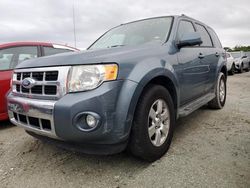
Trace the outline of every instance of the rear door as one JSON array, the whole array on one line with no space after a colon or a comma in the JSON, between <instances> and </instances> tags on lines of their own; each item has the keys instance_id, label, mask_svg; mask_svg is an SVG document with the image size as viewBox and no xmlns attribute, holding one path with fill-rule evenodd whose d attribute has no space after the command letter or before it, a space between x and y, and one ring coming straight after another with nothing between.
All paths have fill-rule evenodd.
<instances>
[{"instance_id":1,"label":"rear door","mask_svg":"<svg viewBox=\"0 0 250 188\"><path fill-rule=\"evenodd\" d=\"M202 64L201 61L200 55L202 55L201 52L201 48L197 48L197 46L185 46L187 47L183 47L177 52L178 64L175 68L178 77L180 82L180 101L181 105L185 104L199 97L204 94L205 85L203 84L207 82L207 74L208 70L207 66ZM195 32L195 28L193 23L189 20L184 19L186 20L180 20L178 27L176 39L177 42L185 32L186 33Z\"/></svg>"},{"instance_id":2,"label":"rear door","mask_svg":"<svg viewBox=\"0 0 250 188\"><path fill-rule=\"evenodd\" d=\"M207 71L204 74L204 92L206 93L211 90L212 86L213 88L214 81L216 74L217 66L219 58L219 52L213 45L210 34L208 33L207 29L204 25L197 23L195 23L195 25L198 33L199 32L200 33L202 41L202 43L199 47L198 45L197 47L202 55L201 58L201 65L205 67Z\"/></svg>"},{"instance_id":3,"label":"rear door","mask_svg":"<svg viewBox=\"0 0 250 188\"><path fill-rule=\"evenodd\" d=\"M209 78L210 82L207 89L211 89L210 87L214 88L216 83L217 77L218 73L217 75L218 66L220 62L225 62L226 60L226 54L217 35L213 29L209 27L207 27L207 31L208 31L212 40L213 46L213 48L210 48L211 52L211 60L215 60L210 62L210 76ZM232 57L232 53L230 56Z\"/></svg>"}]
</instances>

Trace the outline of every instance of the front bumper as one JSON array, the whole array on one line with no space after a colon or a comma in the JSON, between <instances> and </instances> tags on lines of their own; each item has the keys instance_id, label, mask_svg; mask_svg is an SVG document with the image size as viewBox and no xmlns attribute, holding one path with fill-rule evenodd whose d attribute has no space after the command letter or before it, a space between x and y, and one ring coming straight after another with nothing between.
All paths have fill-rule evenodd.
<instances>
[{"instance_id":1,"label":"front bumper","mask_svg":"<svg viewBox=\"0 0 250 188\"><path fill-rule=\"evenodd\" d=\"M57 101L42 100L25 98L13 95L11 92L8 96L8 110L9 118L12 123L25 129L26 130L31 131L37 134L47 136L53 138L58 138L55 132L54 122L53 115L54 106L56 102ZM48 127L42 126L42 122L45 121L43 120L50 121L50 128Z\"/></svg>"},{"instance_id":2,"label":"front bumper","mask_svg":"<svg viewBox=\"0 0 250 188\"><path fill-rule=\"evenodd\" d=\"M235 68L238 70L240 70L241 66L241 63L238 61L236 61L235 64Z\"/></svg>"},{"instance_id":3,"label":"front bumper","mask_svg":"<svg viewBox=\"0 0 250 188\"><path fill-rule=\"evenodd\" d=\"M133 91L137 87L137 83L127 80L124 81L120 80L118 81L106 82L96 89L91 91L67 94L57 101L25 98L16 96L11 92L8 96L8 111L11 122L23 128L27 131L39 135L52 138L58 140L65 141L69 143L79 144L104 145L115 145L126 142L128 140L132 119L132 117L129 111L130 102L133 95ZM93 112L99 115L101 119L100 124L96 129L88 132L81 130L75 125L75 118L80 114L86 112ZM39 124L35 126L29 121L29 117L38 119ZM48 130L48 126L43 125L44 120L50 121L50 130ZM26 121L22 120L25 116Z\"/></svg>"}]
</instances>

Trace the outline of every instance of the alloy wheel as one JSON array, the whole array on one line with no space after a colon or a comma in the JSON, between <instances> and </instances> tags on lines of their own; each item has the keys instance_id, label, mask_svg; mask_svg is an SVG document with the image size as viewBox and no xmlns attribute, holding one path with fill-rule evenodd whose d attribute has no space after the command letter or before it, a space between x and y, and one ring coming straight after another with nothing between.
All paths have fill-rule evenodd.
<instances>
[{"instance_id":1,"label":"alloy wheel","mask_svg":"<svg viewBox=\"0 0 250 188\"><path fill-rule=\"evenodd\" d=\"M153 145L158 147L162 145L165 141L167 138L169 132L170 122L170 115L168 107L165 101L161 99L157 99L153 104L150 109L148 117L148 132L151 142Z\"/></svg>"}]
</instances>

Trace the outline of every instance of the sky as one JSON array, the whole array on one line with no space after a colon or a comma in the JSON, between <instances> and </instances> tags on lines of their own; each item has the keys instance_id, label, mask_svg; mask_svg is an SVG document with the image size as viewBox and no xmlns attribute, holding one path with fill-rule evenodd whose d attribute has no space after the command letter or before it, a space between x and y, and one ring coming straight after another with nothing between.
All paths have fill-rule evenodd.
<instances>
[{"instance_id":1,"label":"sky","mask_svg":"<svg viewBox=\"0 0 250 188\"><path fill-rule=\"evenodd\" d=\"M158 0L75 0L0 0L0 43L18 41L44 41L75 46L74 39L73 8L74 5L75 19L76 43L76 47L83 49L87 48L91 44L101 35L109 29L120 24L135 20L152 17L170 15L179 15L184 14L194 18L212 27L218 35L221 41L223 46L230 47L237 45L250 45L250 0Z\"/></svg>"}]
</instances>

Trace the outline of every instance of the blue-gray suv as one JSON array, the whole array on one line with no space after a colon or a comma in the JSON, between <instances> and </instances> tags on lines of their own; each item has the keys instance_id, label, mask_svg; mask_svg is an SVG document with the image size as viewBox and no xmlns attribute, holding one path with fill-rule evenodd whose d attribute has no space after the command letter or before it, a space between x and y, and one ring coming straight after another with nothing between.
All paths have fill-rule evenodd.
<instances>
[{"instance_id":1,"label":"blue-gray suv","mask_svg":"<svg viewBox=\"0 0 250 188\"><path fill-rule=\"evenodd\" d=\"M25 61L17 66L13 74L12 88L7 97L9 114L11 122L23 128L31 135L38 138L70 149L92 154L108 154L117 153L127 149L134 155L143 159L150 161L160 158L169 148L173 135L176 119L187 115L204 105L217 109L223 108L226 100L226 82L227 78L226 55L217 36L212 28L183 14L182 16L169 16L145 19L120 25L106 32L99 38L84 52L69 53Z\"/></svg>"}]
</instances>

